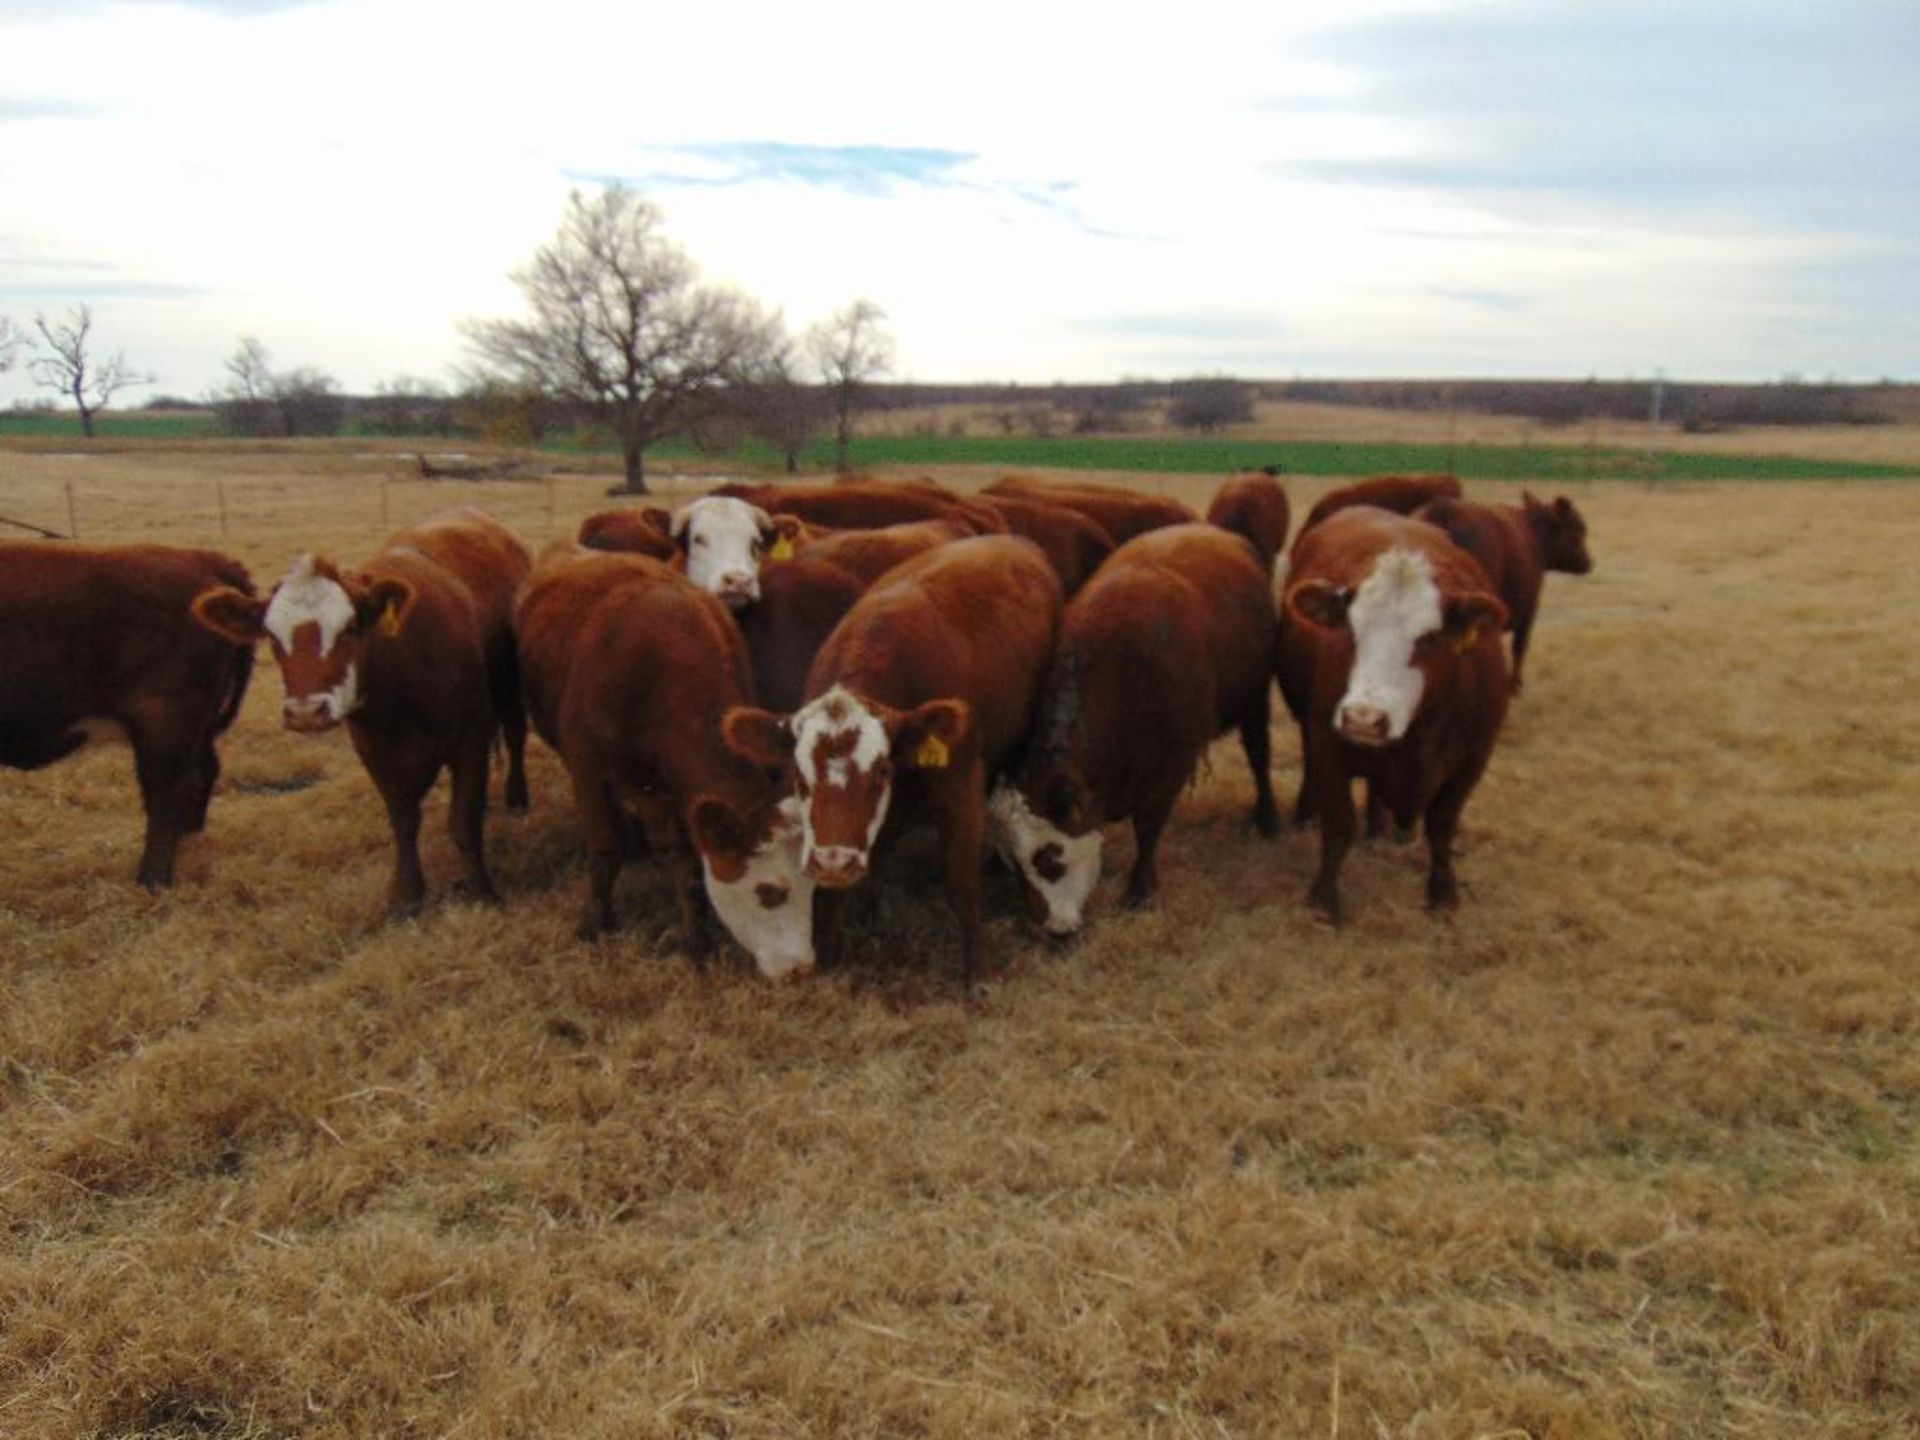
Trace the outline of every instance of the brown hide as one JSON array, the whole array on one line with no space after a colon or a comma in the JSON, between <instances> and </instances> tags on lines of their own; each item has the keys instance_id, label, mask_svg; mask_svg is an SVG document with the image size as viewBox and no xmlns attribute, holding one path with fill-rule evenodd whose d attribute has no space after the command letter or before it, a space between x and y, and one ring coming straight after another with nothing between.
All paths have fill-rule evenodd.
<instances>
[{"instance_id":1,"label":"brown hide","mask_svg":"<svg viewBox=\"0 0 1920 1440\"><path fill-rule=\"evenodd\" d=\"M1103 527L1078 511L1040 501L1005 496L981 497L978 502L991 508L1004 521L1008 530L1039 545L1060 579L1066 596L1075 594L1114 550L1114 542Z\"/></svg>"},{"instance_id":2,"label":"brown hide","mask_svg":"<svg viewBox=\"0 0 1920 1440\"><path fill-rule=\"evenodd\" d=\"M1344 509L1359 506L1371 506L1408 516L1428 502L1444 497L1457 497L1462 493L1458 477L1442 473L1375 476L1329 492L1312 506L1296 537L1296 544L1330 515Z\"/></svg>"},{"instance_id":3,"label":"brown hide","mask_svg":"<svg viewBox=\"0 0 1920 1440\"><path fill-rule=\"evenodd\" d=\"M712 939L688 814L697 800L710 796L731 806L746 822L742 849L751 850L765 837L781 789L721 741L721 717L754 698L747 645L727 607L669 566L650 557L557 550L547 552L522 591L515 611L531 714L538 733L560 753L568 771L589 857L589 901L580 931L589 936L615 928L612 889L635 823L649 844L672 855L687 941L698 959L710 952Z\"/></svg>"},{"instance_id":4,"label":"brown hide","mask_svg":"<svg viewBox=\"0 0 1920 1440\"><path fill-rule=\"evenodd\" d=\"M871 528L923 520L954 519L968 524L977 534L1003 532L1006 526L994 513L969 498L925 481L908 482L855 479L826 484L727 484L716 488L711 494L739 498L773 513L794 515L814 524L841 529Z\"/></svg>"},{"instance_id":5,"label":"brown hide","mask_svg":"<svg viewBox=\"0 0 1920 1440\"><path fill-rule=\"evenodd\" d=\"M639 509L622 509L596 513L585 518L577 531L578 544L591 548L615 552L636 553L663 560L672 560L678 551L671 533L671 514L656 507L644 507Z\"/></svg>"},{"instance_id":6,"label":"brown hide","mask_svg":"<svg viewBox=\"0 0 1920 1440\"><path fill-rule=\"evenodd\" d=\"M1507 705L1509 682L1499 631L1505 613L1478 564L1436 528L1368 506L1337 512L1295 540L1281 621L1277 665L1282 692L1301 727L1304 778L1296 818L1319 817L1322 859L1307 899L1313 910L1337 924L1343 916L1337 877L1357 827L1350 782L1367 779L1371 795L1405 829L1424 818L1430 855L1427 895L1430 909L1453 908L1459 901L1451 848L1462 809L1490 760ZM1352 597L1384 554L1397 548L1425 555L1441 595L1444 628L1422 639L1412 657L1425 682L1406 734L1379 747L1351 743L1335 727L1334 711L1348 687L1355 655L1353 632L1344 622L1331 627L1302 613L1306 593Z\"/></svg>"},{"instance_id":7,"label":"brown hide","mask_svg":"<svg viewBox=\"0 0 1920 1440\"><path fill-rule=\"evenodd\" d=\"M1054 505L1080 513L1100 525L1117 546L1154 528L1199 521L1200 517L1191 507L1169 497L1155 496L1119 487L1084 482L1058 483L1011 474L996 481L982 492L984 498L1024 499Z\"/></svg>"},{"instance_id":8,"label":"brown hide","mask_svg":"<svg viewBox=\"0 0 1920 1440\"><path fill-rule=\"evenodd\" d=\"M1255 782L1254 822L1264 835L1279 829L1269 774L1269 719L1275 622L1267 569L1239 539L1211 525L1190 524L1153 530L1119 547L1063 612L1058 641L1017 783L1032 810L1069 835L1083 835L1112 820L1131 820L1136 835L1136 857L1128 892L1129 902L1146 900L1156 889L1155 852L1158 838L1179 794L1214 737L1237 729Z\"/></svg>"},{"instance_id":9,"label":"brown hide","mask_svg":"<svg viewBox=\"0 0 1920 1440\"><path fill-rule=\"evenodd\" d=\"M1242 536L1254 546L1266 571L1271 574L1276 557L1284 552L1290 518L1290 507L1286 492L1277 480L1265 474L1246 474L1233 477L1224 482L1211 501L1206 517L1208 523Z\"/></svg>"},{"instance_id":10,"label":"brown hide","mask_svg":"<svg viewBox=\"0 0 1920 1440\"><path fill-rule=\"evenodd\" d=\"M811 666L825 640L868 587L866 580L835 563L830 551L815 545L788 560L767 563L760 574L761 599L734 616L749 649L755 689L761 704L785 712L799 707ZM849 532L843 540L887 532Z\"/></svg>"},{"instance_id":11,"label":"brown hide","mask_svg":"<svg viewBox=\"0 0 1920 1440\"><path fill-rule=\"evenodd\" d=\"M1508 628L1513 632L1512 693L1521 693L1523 669L1547 569L1585 575L1592 568L1585 542L1585 523L1571 502L1562 497L1547 505L1528 494L1521 506L1478 504L1448 497L1430 503L1416 512L1418 518L1438 527L1479 563L1509 611Z\"/></svg>"},{"instance_id":12,"label":"brown hide","mask_svg":"<svg viewBox=\"0 0 1920 1440\"><path fill-rule=\"evenodd\" d=\"M254 589L244 566L217 552L156 545L86 546L63 542L0 542L0 765L32 770L66 757L87 741L82 722L103 720L124 728L131 746L147 824L138 882L152 890L171 884L176 850L183 835L203 829L209 799L220 769L214 743L237 713L252 671L253 648L209 633L194 621L191 606L199 592L223 586L251 598Z\"/></svg>"},{"instance_id":13,"label":"brown hide","mask_svg":"<svg viewBox=\"0 0 1920 1440\"><path fill-rule=\"evenodd\" d=\"M939 546L977 533L967 521L956 519L911 521L865 529L849 529L820 536L806 545L801 553L815 560L831 564L869 586L896 566Z\"/></svg>"}]
</instances>

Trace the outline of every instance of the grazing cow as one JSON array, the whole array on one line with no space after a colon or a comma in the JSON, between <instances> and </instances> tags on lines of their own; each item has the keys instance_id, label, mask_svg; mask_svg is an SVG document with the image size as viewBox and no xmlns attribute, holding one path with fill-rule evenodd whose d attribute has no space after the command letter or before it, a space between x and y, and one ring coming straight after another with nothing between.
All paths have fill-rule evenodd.
<instances>
[{"instance_id":1,"label":"grazing cow","mask_svg":"<svg viewBox=\"0 0 1920 1440\"><path fill-rule=\"evenodd\" d=\"M1461 496L1461 484L1456 476L1443 473L1414 474L1374 476L1326 493L1314 504L1296 535L1296 547L1307 532L1316 527L1330 515L1346 508L1369 506L1408 516L1423 505L1440 498Z\"/></svg>"},{"instance_id":2,"label":"grazing cow","mask_svg":"<svg viewBox=\"0 0 1920 1440\"><path fill-rule=\"evenodd\" d=\"M1301 805L1319 814L1321 865L1309 891L1308 904L1327 921L1340 922L1339 871L1357 827L1350 780L1361 776L1403 829L1424 815L1430 856L1427 896L1430 909L1454 908L1459 900L1451 853L1460 813L1489 760L1507 707L1509 687L1499 633L1507 614L1478 565L1435 527L1368 506L1340 511L1295 541L1277 654L1281 689L1301 728L1304 772Z\"/></svg>"},{"instance_id":3,"label":"grazing cow","mask_svg":"<svg viewBox=\"0 0 1920 1440\"><path fill-rule=\"evenodd\" d=\"M867 875L876 839L916 818L930 817L939 828L945 855L945 889L961 927L963 973L970 995L981 972L980 874L986 835L986 785L1011 759L1027 734L1063 603L1059 582L1037 546L1017 536L986 536L957 541L904 564L865 594L830 636L807 679L807 703L789 716L747 707L729 713L724 727L728 743L755 764L785 767L803 805L803 860L808 873L822 885L819 944L823 961L837 959L846 890Z\"/></svg>"},{"instance_id":4,"label":"grazing cow","mask_svg":"<svg viewBox=\"0 0 1920 1440\"><path fill-rule=\"evenodd\" d=\"M137 883L154 891L172 884L175 856L182 836L204 829L209 799L220 770L214 742L236 716L251 676L253 648L222 641L198 628L190 615L193 598L210 585L226 585L251 595L253 583L240 563L216 552L157 545L85 546L61 542L0 542L0 765L29 771L59 761L93 739L124 736L131 744L147 824Z\"/></svg>"},{"instance_id":5,"label":"grazing cow","mask_svg":"<svg viewBox=\"0 0 1920 1440\"><path fill-rule=\"evenodd\" d=\"M238 643L268 637L284 683L283 723L288 730L315 734L345 723L356 752L385 803L396 851L387 909L396 919L418 913L426 891L418 846L422 802L443 768L451 774L449 829L466 871L462 888L472 899L498 900L484 864L483 828L491 746L497 733L504 737L508 766L505 800L517 812L528 805L523 753L526 725L510 618L513 594L530 567L528 552L514 535L483 512L466 508L402 529L358 571L343 572L331 561L303 553L264 601L232 587L209 588L194 601L193 614L209 631Z\"/></svg>"},{"instance_id":6,"label":"grazing cow","mask_svg":"<svg viewBox=\"0 0 1920 1440\"><path fill-rule=\"evenodd\" d=\"M1494 506L1443 498L1415 511L1417 518L1437 526L1482 566L1507 608L1513 639L1511 690L1516 695L1522 691L1522 669L1547 570L1584 576L1593 568L1586 544L1586 524L1574 505L1563 496L1546 505L1524 490L1522 506Z\"/></svg>"},{"instance_id":7,"label":"grazing cow","mask_svg":"<svg viewBox=\"0 0 1920 1440\"><path fill-rule=\"evenodd\" d=\"M1050 934L1075 932L1100 870L1101 824L1131 818L1137 849L1126 902L1144 903L1157 889L1155 855L1159 837L1177 798L1213 738L1237 728L1255 782L1254 822L1264 836L1277 834L1278 820L1269 773L1269 721L1275 623L1268 573L1241 539L1208 524L1157 529L1122 545L1063 612L1059 637L1024 760L991 797L996 846L1023 878L1030 904Z\"/></svg>"},{"instance_id":8,"label":"grazing cow","mask_svg":"<svg viewBox=\"0 0 1920 1440\"><path fill-rule=\"evenodd\" d=\"M569 773L589 857L589 900L579 932L588 939L616 928L612 891L635 823L650 845L672 856L685 945L702 965L713 948L702 891L723 923L769 977L803 973L813 966L811 931L812 882L799 872L799 807L781 785L731 751L720 738L723 714L754 699L746 646L727 607L670 567L645 557L547 551L522 591L515 613L534 727L560 754Z\"/></svg>"},{"instance_id":9,"label":"grazing cow","mask_svg":"<svg viewBox=\"0 0 1920 1440\"><path fill-rule=\"evenodd\" d=\"M981 497L977 503L986 505L1001 517L1009 531L1038 543L1061 580L1066 596L1074 595L1114 550L1114 541L1098 523L1077 511L1048 503L1006 496Z\"/></svg>"},{"instance_id":10,"label":"grazing cow","mask_svg":"<svg viewBox=\"0 0 1920 1440\"><path fill-rule=\"evenodd\" d=\"M1148 530L1198 521L1201 517L1190 507L1177 500L1118 487L1085 482L1055 483L1011 474L996 481L982 492L983 500L1004 497L1048 504L1075 511L1098 523L1117 546Z\"/></svg>"},{"instance_id":11,"label":"grazing cow","mask_svg":"<svg viewBox=\"0 0 1920 1440\"><path fill-rule=\"evenodd\" d=\"M614 552L643 554L660 560L671 560L678 553L672 533L672 515L658 506L610 510L589 515L582 521L577 534L577 543L588 548Z\"/></svg>"},{"instance_id":12,"label":"grazing cow","mask_svg":"<svg viewBox=\"0 0 1920 1440\"><path fill-rule=\"evenodd\" d=\"M1236 475L1223 483L1211 502L1206 515L1207 522L1242 536L1254 546L1266 571L1271 575L1277 558L1284 553L1290 518L1290 508L1286 491L1274 477L1264 473Z\"/></svg>"},{"instance_id":13,"label":"grazing cow","mask_svg":"<svg viewBox=\"0 0 1920 1440\"><path fill-rule=\"evenodd\" d=\"M862 477L824 484L725 484L710 493L740 499L774 514L794 515L814 525L843 529L871 528L929 519L958 519L970 524L976 533L1001 533L1006 527L996 514L973 500L927 481L885 481Z\"/></svg>"},{"instance_id":14,"label":"grazing cow","mask_svg":"<svg viewBox=\"0 0 1920 1440\"><path fill-rule=\"evenodd\" d=\"M978 533L966 519L950 518L897 523L873 528L837 531L814 539L802 553L834 565L870 585L894 567L926 551Z\"/></svg>"}]
</instances>

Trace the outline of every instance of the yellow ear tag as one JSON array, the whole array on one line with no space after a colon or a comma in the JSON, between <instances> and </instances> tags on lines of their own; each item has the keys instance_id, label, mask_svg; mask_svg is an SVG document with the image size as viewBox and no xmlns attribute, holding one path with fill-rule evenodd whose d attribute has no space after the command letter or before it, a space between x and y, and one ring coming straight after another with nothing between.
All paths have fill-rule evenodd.
<instances>
[{"instance_id":1,"label":"yellow ear tag","mask_svg":"<svg viewBox=\"0 0 1920 1440\"><path fill-rule=\"evenodd\" d=\"M389 639L395 637L400 633L400 623L393 603L389 602L383 611L378 624L378 634Z\"/></svg>"},{"instance_id":2,"label":"yellow ear tag","mask_svg":"<svg viewBox=\"0 0 1920 1440\"><path fill-rule=\"evenodd\" d=\"M791 559L794 554L794 549L789 537L783 531L773 545L769 553L772 560L783 561Z\"/></svg>"},{"instance_id":3,"label":"yellow ear tag","mask_svg":"<svg viewBox=\"0 0 1920 1440\"><path fill-rule=\"evenodd\" d=\"M915 765L920 768L945 768L950 764L951 753L949 747L938 735L928 735L915 754Z\"/></svg>"}]
</instances>

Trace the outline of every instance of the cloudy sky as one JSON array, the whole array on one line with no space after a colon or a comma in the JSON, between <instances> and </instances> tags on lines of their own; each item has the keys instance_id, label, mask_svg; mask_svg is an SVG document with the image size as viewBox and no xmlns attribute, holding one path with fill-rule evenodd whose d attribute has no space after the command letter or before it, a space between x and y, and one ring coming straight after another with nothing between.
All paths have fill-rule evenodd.
<instances>
[{"instance_id":1,"label":"cloudy sky","mask_svg":"<svg viewBox=\"0 0 1920 1440\"><path fill-rule=\"evenodd\" d=\"M1261 0L1128 8L980 0L968 6L606 3L588 0L492 5L451 0L0 0L0 314L19 323L89 302L102 350L121 349L168 394L204 395L243 334L259 337L278 366L317 365L357 392L403 374L443 381L464 357L458 321L518 310L509 273L555 232L569 190L618 181L651 194L706 279L744 288L799 329L862 295L886 308L903 379L1053 381L1229 372L1249 376L1488 375L1719 378L1920 377L1920 5L1911 0L1533 0ZM0 380L0 402L34 393L19 366Z\"/></svg>"}]
</instances>

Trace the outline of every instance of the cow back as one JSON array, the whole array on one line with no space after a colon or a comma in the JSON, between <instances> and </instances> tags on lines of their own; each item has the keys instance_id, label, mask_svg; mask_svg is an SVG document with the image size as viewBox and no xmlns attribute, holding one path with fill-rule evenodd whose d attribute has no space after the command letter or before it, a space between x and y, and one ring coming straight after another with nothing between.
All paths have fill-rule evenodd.
<instances>
[{"instance_id":1,"label":"cow back","mask_svg":"<svg viewBox=\"0 0 1920 1440\"><path fill-rule=\"evenodd\" d=\"M1329 492L1314 504L1300 530L1296 543L1331 515L1347 508L1369 506L1401 515L1410 515L1427 503L1445 497L1460 497L1462 490L1457 476L1443 473L1375 476Z\"/></svg>"},{"instance_id":2,"label":"cow back","mask_svg":"<svg viewBox=\"0 0 1920 1440\"><path fill-rule=\"evenodd\" d=\"M1169 497L1151 495L1120 487L1084 482L1062 483L1041 481L1028 477L1015 475L1003 477L985 488L983 496L1034 500L1074 511L1097 523L1117 546L1148 530L1198 521L1200 517L1191 507Z\"/></svg>"},{"instance_id":3,"label":"cow back","mask_svg":"<svg viewBox=\"0 0 1920 1440\"><path fill-rule=\"evenodd\" d=\"M1269 573L1277 557L1284 552L1290 518L1290 506L1285 490L1275 478L1260 474L1235 476L1224 482L1211 501L1206 517L1208 523L1242 536L1254 546Z\"/></svg>"}]
</instances>

